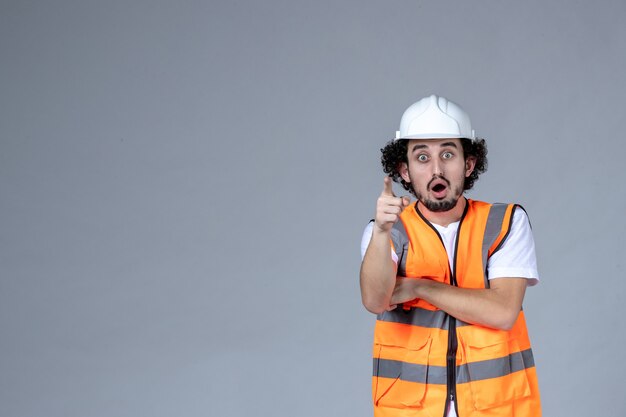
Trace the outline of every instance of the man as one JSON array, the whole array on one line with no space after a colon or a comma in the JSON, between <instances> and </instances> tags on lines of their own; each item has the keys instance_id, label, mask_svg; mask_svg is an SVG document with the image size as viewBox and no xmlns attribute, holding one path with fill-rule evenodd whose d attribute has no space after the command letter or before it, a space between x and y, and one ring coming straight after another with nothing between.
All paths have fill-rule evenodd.
<instances>
[{"instance_id":1,"label":"man","mask_svg":"<svg viewBox=\"0 0 626 417\"><path fill-rule=\"evenodd\" d=\"M487 168L485 141L475 137L469 117L460 106L442 97L432 95L416 102L404 112L396 138L383 148L384 188L377 202L375 218L367 227L363 236L360 280L362 300L366 309L377 315L374 339L374 364L373 387L374 414L378 417L397 416L465 417L494 416L539 417L541 412L536 373L522 307L526 286L538 283L534 242L526 212L519 206L512 204L492 204L466 199L463 195ZM391 179L400 183L418 199L413 205L407 197L396 197L392 190Z\"/></svg>"}]
</instances>

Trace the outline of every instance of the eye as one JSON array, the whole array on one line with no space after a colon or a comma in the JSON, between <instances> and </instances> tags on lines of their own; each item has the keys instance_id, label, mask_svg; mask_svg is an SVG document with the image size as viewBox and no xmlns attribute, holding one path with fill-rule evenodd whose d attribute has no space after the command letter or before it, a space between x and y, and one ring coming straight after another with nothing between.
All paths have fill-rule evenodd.
<instances>
[{"instance_id":1,"label":"eye","mask_svg":"<svg viewBox=\"0 0 626 417\"><path fill-rule=\"evenodd\" d=\"M426 162L428 160L428 156L424 154L421 154L417 156L417 160L421 162Z\"/></svg>"},{"instance_id":2,"label":"eye","mask_svg":"<svg viewBox=\"0 0 626 417\"><path fill-rule=\"evenodd\" d=\"M443 153L442 156L443 159L451 159L453 157L453 153L449 151L447 151Z\"/></svg>"}]
</instances>

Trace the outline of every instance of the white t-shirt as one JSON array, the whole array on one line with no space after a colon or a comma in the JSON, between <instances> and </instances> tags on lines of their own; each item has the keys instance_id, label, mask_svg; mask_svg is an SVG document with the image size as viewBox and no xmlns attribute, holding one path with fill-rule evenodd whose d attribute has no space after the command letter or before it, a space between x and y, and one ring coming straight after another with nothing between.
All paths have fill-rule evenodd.
<instances>
[{"instance_id":1,"label":"white t-shirt","mask_svg":"<svg viewBox=\"0 0 626 417\"><path fill-rule=\"evenodd\" d=\"M516 209L513 216L513 222L509 234L498 251L493 254L488 260L487 270L489 279L508 277L516 277L527 278L529 287L535 285L539 282L533 234L526 213L521 209ZM433 223L444 243L449 259L453 259L454 244L458 230L459 222L457 221L445 227ZM372 236L374 223L370 222L365 228L361 243L361 257L363 258ZM391 254L393 260L397 263L398 259L397 255L392 249ZM452 268L455 266L450 262Z\"/></svg>"},{"instance_id":2,"label":"white t-shirt","mask_svg":"<svg viewBox=\"0 0 626 417\"><path fill-rule=\"evenodd\" d=\"M511 229L500 249L489 258L487 270L489 279L511 277L527 278L529 287L535 285L539 282L536 259L534 239L528 218L524 210L518 209L514 213ZM458 221L445 226L433 224L443 241L449 259L453 259L454 245L460 222ZM361 257L363 258L372 237L374 222L370 222L366 227L361 241ZM453 401L451 401L447 417L457 417ZM397 264L398 256L392 249L391 254L393 260ZM454 262L449 262L451 268L454 268Z\"/></svg>"}]
</instances>

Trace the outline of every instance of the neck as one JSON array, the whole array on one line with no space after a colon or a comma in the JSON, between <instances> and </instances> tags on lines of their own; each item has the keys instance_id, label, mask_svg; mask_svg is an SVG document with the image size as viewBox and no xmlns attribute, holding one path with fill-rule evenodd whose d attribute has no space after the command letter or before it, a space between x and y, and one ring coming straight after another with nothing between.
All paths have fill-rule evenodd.
<instances>
[{"instance_id":1,"label":"neck","mask_svg":"<svg viewBox=\"0 0 626 417\"><path fill-rule=\"evenodd\" d=\"M439 212L434 212L429 210L420 202L418 202L418 207L423 216L430 222L438 225L446 227L452 223L460 220L466 207L467 201L465 197L461 196L457 201L455 206L451 209L447 211Z\"/></svg>"}]
</instances>

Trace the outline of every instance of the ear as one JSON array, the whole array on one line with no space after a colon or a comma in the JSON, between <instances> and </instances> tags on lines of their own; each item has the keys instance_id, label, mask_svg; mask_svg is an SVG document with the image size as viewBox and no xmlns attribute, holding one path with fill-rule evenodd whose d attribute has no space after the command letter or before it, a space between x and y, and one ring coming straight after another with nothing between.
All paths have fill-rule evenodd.
<instances>
[{"instance_id":1,"label":"ear","mask_svg":"<svg viewBox=\"0 0 626 417\"><path fill-rule=\"evenodd\" d=\"M476 161L476 157L472 156L470 156L466 158L465 163L465 177L469 177L472 173L475 167Z\"/></svg>"},{"instance_id":2,"label":"ear","mask_svg":"<svg viewBox=\"0 0 626 417\"><path fill-rule=\"evenodd\" d=\"M406 183L411 183L408 171L408 164L404 162L401 162L398 166L398 172L402 178Z\"/></svg>"}]
</instances>

